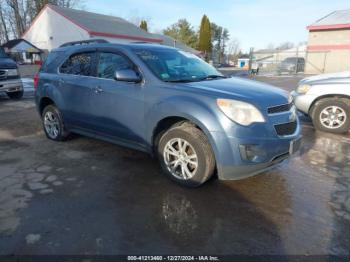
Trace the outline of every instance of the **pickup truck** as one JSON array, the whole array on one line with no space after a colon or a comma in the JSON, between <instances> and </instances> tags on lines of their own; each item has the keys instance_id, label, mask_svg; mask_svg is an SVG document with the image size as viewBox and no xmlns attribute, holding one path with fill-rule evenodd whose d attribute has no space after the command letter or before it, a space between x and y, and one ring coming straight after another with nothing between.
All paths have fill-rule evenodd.
<instances>
[{"instance_id":1,"label":"pickup truck","mask_svg":"<svg viewBox=\"0 0 350 262\"><path fill-rule=\"evenodd\" d=\"M9 98L14 99L18 99L22 98L23 94L23 87L18 70L18 68L16 62L12 59L5 53L3 49L0 48L0 92L5 92L8 96Z\"/></svg>"}]
</instances>

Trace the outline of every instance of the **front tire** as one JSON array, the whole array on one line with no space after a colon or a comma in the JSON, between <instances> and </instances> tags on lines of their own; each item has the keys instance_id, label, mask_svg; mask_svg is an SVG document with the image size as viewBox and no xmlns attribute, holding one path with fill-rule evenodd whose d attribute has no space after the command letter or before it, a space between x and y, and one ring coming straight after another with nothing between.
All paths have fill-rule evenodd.
<instances>
[{"instance_id":1,"label":"front tire","mask_svg":"<svg viewBox=\"0 0 350 262\"><path fill-rule=\"evenodd\" d=\"M42 115L42 119L43 127L45 133L47 137L48 138L55 141L62 141L66 140L70 133L66 131L64 125L61 114L57 107L53 105L49 105L44 108Z\"/></svg>"},{"instance_id":2,"label":"front tire","mask_svg":"<svg viewBox=\"0 0 350 262\"><path fill-rule=\"evenodd\" d=\"M210 145L206 137L203 132L194 126L186 122L181 125L170 128L160 139L158 146L158 155L163 170L168 177L180 184L189 187L196 187L207 181L213 174L215 167L215 159Z\"/></svg>"},{"instance_id":3,"label":"front tire","mask_svg":"<svg viewBox=\"0 0 350 262\"><path fill-rule=\"evenodd\" d=\"M350 99L332 98L327 98L319 101L313 107L311 115L313 123L316 129L327 132L336 133L345 133L349 131L350 125Z\"/></svg>"},{"instance_id":4,"label":"front tire","mask_svg":"<svg viewBox=\"0 0 350 262\"><path fill-rule=\"evenodd\" d=\"M23 91L9 92L7 94L10 99L16 99L14 100L21 99L23 97L24 91L22 90Z\"/></svg>"}]
</instances>

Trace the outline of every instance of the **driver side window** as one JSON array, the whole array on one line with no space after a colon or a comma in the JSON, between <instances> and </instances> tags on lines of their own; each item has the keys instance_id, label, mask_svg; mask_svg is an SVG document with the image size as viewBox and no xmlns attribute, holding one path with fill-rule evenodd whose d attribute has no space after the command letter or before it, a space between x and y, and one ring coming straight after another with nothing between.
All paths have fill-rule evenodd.
<instances>
[{"instance_id":1,"label":"driver side window","mask_svg":"<svg viewBox=\"0 0 350 262\"><path fill-rule=\"evenodd\" d=\"M124 56L119 54L103 52L99 54L99 60L97 70L97 75L99 78L114 79L115 73L117 70L132 69L134 68L134 65Z\"/></svg>"}]
</instances>

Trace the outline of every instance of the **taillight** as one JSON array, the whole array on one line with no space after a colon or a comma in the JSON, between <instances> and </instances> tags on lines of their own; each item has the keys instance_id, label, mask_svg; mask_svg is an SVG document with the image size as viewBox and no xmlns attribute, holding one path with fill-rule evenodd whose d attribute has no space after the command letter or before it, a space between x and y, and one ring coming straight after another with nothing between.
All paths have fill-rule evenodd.
<instances>
[{"instance_id":1,"label":"taillight","mask_svg":"<svg viewBox=\"0 0 350 262\"><path fill-rule=\"evenodd\" d=\"M38 86L39 78L39 74L35 74L33 79L34 81L34 88L35 90Z\"/></svg>"}]
</instances>

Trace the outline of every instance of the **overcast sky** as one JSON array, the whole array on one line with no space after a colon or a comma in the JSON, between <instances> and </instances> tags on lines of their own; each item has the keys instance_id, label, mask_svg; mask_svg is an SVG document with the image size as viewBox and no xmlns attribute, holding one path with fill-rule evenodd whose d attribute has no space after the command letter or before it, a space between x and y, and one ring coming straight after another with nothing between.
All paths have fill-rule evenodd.
<instances>
[{"instance_id":1,"label":"overcast sky","mask_svg":"<svg viewBox=\"0 0 350 262\"><path fill-rule=\"evenodd\" d=\"M282 42L289 41L295 43L307 41L307 33L306 26L333 11L344 9L350 9L350 0L234 0L175 0L171 1L161 0L85 0L85 9L88 11L123 17L128 19L135 17L143 17L150 20L150 30L154 32L158 32L175 22L181 18L185 18L197 29L203 14L207 15L211 21L228 29L232 38L238 38L241 47L245 52L251 47L257 49L264 48L271 43L277 45Z\"/></svg>"}]
</instances>

